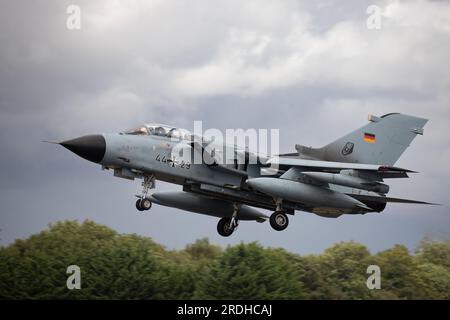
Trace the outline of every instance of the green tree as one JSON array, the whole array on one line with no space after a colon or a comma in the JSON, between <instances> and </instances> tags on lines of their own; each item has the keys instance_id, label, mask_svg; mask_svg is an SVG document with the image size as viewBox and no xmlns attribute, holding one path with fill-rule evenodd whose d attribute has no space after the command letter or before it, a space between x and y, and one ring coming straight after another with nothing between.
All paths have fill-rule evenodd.
<instances>
[{"instance_id":1,"label":"green tree","mask_svg":"<svg viewBox=\"0 0 450 320\"><path fill-rule=\"evenodd\" d=\"M302 285L298 280L294 267L286 259L276 252L266 249L255 243L249 244L241 244L234 247L229 247L219 258L212 262L207 273L199 282L196 293L196 297L202 299L296 299L303 298Z\"/></svg>"},{"instance_id":2,"label":"green tree","mask_svg":"<svg viewBox=\"0 0 450 320\"><path fill-rule=\"evenodd\" d=\"M225 250L209 243L208 239L201 239L181 250L167 250L148 237L122 234L88 220L80 224L73 220L51 224L49 229L0 249L0 298L19 299L187 299L196 298L219 299L450 299L450 242L423 239L413 255L403 246L398 245L372 256L366 247L353 241L338 243L318 255L299 256L282 249L264 248L256 243L244 244L229 247ZM373 263L381 268L381 290L370 290L366 287L367 267ZM68 265L78 265L81 269L81 290L68 290L66 286L68 276L66 272Z\"/></svg>"},{"instance_id":3,"label":"green tree","mask_svg":"<svg viewBox=\"0 0 450 320\"><path fill-rule=\"evenodd\" d=\"M420 297L422 295L418 291L418 281L416 264L413 257L405 246L399 245L395 245L394 247L379 253L375 257L375 263L381 268L382 290L384 291L388 291L393 295L401 299L412 299Z\"/></svg>"},{"instance_id":4,"label":"green tree","mask_svg":"<svg viewBox=\"0 0 450 320\"><path fill-rule=\"evenodd\" d=\"M193 244L187 245L184 251L189 254L192 259L197 260L201 260L203 259L208 261L216 258L224 252L220 246L210 244L207 238L199 239Z\"/></svg>"},{"instance_id":5,"label":"green tree","mask_svg":"<svg viewBox=\"0 0 450 320\"><path fill-rule=\"evenodd\" d=\"M444 241L442 242L434 241L428 238L423 238L416 251L416 255L418 286L418 290L421 294L421 298L426 299L450 299L450 241Z\"/></svg>"},{"instance_id":6,"label":"green tree","mask_svg":"<svg viewBox=\"0 0 450 320\"><path fill-rule=\"evenodd\" d=\"M170 253L150 239L134 235L120 235L106 227L87 221L82 224L72 221L54 224L47 230L24 241L20 240L8 247L0 249L0 297L19 299L159 299L191 296L195 288L176 284L189 282L188 269L174 262ZM81 267L81 282L82 290L68 290L66 286L67 275L66 270L68 266L73 264ZM185 288L192 291L186 294L181 288Z\"/></svg>"},{"instance_id":7,"label":"green tree","mask_svg":"<svg viewBox=\"0 0 450 320\"><path fill-rule=\"evenodd\" d=\"M372 264L371 256L369 251L365 246L353 241L339 243L326 250L319 260L319 269L327 287L331 289L325 292L328 293L332 299L366 299L371 297L371 291L367 288L366 283L368 275L366 272L368 266Z\"/></svg>"},{"instance_id":8,"label":"green tree","mask_svg":"<svg viewBox=\"0 0 450 320\"><path fill-rule=\"evenodd\" d=\"M424 238L420 243L416 251L416 255L420 263L432 263L443 267L450 270L450 241L446 241L442 242L434 241L429 238Z\"/></svg>"}]
</instances>

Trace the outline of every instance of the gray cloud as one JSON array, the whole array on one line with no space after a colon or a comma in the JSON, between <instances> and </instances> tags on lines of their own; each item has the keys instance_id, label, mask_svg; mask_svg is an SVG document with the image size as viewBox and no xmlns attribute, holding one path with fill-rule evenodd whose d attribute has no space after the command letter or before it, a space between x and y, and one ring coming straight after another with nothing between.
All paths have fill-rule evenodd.
<instances>
[{"instance_id":1,"label":"gray cloud","mask_svg":"<svg viewBox=\"0 0 450 320\"><path fill-rule=\"evenodd\" d=\"M447 206L435 207L392 205L382 214L326 219L302 212L293 218L289 229L282 233L270 232L267 225L243 223L232 239L220 239L215 232L216 219L155 206L150 213L142 215L133 209L133 195L139 191L139 183L119 180L57 146L41 144L39 140L62 139L95 132L116 132L143 122L164 122L191 129L193 120L204 120L204 127L229 128L280 128L282 151L291 152L295 143L320 146L364 123L368 113L381 114L395 111L414 114L431 119L425 130L400 160L399 165L419 171L411 180L393 181L392 194L448 204L450 147L448 124L450 95L450 68L446 60L450 53L450 4L446 2L412 1L376 1L383 13L381 30L368 30L365 26L366 8L373 1L322 1L318 2L288 1L218 1L60 1L56 2L40 0L31 2L2 1L0 13L0 141L2 152L2 165L0 169L1 235L3 245L42 229L50 222L65 219L91 219L108 225L122 232L134 232L151 236L169 247L179 247L200 237L208 236L215 242L223 244L257 240L265 245L280 246L299 252L318 252L336 241L352 239L363 242L373 250L379 250L401 242L412 248L423 235L449 237L450 227ZM82 11L82 30L70 31L65 28L67 4L78 3ZM163 189L178 188L165 184L158 184Z\"/></svg>"}]
</instances>

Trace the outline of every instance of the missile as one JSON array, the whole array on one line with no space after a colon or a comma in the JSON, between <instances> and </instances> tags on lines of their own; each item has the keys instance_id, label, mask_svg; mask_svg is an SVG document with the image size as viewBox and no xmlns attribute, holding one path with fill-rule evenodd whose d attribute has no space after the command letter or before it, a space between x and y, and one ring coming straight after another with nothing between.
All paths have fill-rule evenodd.
<instances>
[{"instance_id":1,"label":"missile","mask_svg":"<svg viewBox=\"0 0 450 320\"><path fill-rule=\"evenodd\" d=\"M360 189L381 193L385 194L389 192L389 186L385 184L370 180L365 179L358 177L342 174L337 174L322 172L302 172L302 174L313 179L321 182L328 183L350 187Z\"/></svg>"},{"instance_id":2,"label":"missile","mask_svg":"<svg viewBox=\"0 0 450 320\"><path fill-rule=\"evenodd\" d=\"M219 217L231 217L234 211L233 203L182 191L175 192L157 192L147 197L153 202L160 205L176 208L187 211ZM268 218L266 215L251 207L246 205L241 205L239 210L238 217L239 220L256 220L261 222Z\"/></svg>"},{"instance_id":3,"label":"missile","mask_svg":"<svg viewBox=\"0 0 450 320\"><path fill-rule=\"evenodd\" d=\"M249 179L247 180L247 184L256 190L274 197L287 200L294 202L301 203L307 206L313 206L340 208L352 209L355 208L360 208L371 211L374 210L361 202L345 194L313 185L286 179L263 177Z\"/></svg>"}]
</instances>

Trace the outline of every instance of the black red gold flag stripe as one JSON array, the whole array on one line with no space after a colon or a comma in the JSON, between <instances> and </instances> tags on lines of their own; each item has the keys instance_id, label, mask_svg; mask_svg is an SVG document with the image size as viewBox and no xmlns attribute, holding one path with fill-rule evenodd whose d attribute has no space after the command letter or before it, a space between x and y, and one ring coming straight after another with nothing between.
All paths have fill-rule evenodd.
<instances>
[{"instance_id":1,"label":"black red gold flag stripe","mask_svg":"<svg viewBox=\"0 0 450 320\"><path fill-rule=\"evenodd\" d=\"M364 133L364 141L371 143L375 143L376 142L376 138L375 134L368 133Z\"/></svg>"}]
</instances>

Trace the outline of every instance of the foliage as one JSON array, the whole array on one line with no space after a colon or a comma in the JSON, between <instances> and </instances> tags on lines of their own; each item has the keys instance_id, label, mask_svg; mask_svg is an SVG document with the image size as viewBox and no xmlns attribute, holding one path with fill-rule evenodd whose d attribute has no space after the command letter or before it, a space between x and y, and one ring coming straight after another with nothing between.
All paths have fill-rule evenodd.
<instances>
[{"instance_id":1,"label":"foliage","mask_svg":"<svg viewBox=\"0 0 450 320\"><path fill-rule=\"evenodd\" d=\"M362 245L353 241L337 243L319 255L300 256L281 249L265 248L256 243L244 244L223 248L209 243L208 239L201 239L181 250L169 251L149 238L136 235L120 234L106 227L90 221L79 223L75 221L66 221L50 225L49 229L0 249L0 298L5 299L228 299L450 299L450 242L439 242L424 238L413 255L403 246L397 245L392 248L373 255ZM367 267L374 264L381 268L381 290L369 290L366 285L367 277ZM78 265L81 270L81 290L70 290L65 286L69 275L65 272L69 265Z\"/></svg>"},{"instance_id":2,"label":"foliage","mask_svg":"<svg viewBox=\"0 0 450 320\"><path fill-rule=\"evenodd\" d=\"M255 243L241 244L227 249L221 256L214 260L199 282L196 294L196 298L205 299L296 299L303 298L301 282L297 281L294 268L283 255L277 252L265 249Z\"/></svg>"}]
</instances>

